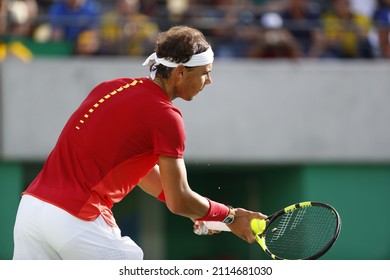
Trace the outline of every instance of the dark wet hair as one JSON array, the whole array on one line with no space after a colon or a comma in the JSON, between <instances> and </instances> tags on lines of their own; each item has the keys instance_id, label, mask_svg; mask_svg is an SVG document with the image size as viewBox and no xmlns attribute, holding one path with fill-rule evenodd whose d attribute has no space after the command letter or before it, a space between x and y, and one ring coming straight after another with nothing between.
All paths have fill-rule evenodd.
<instances>
[{"instance_id":1,"label":"dark wet hair","mask_svg":"<svg viewBox=\"0 0 390 280\"><path fill-rule=\"evenodd\" d=\"M175 26L166 31L167 32L160 33L156 41L155 51L158 58L163 58L176 63L185 63L189 61L194 54L205 52L210 46L201 31L191 27L182 25L180 26ZM152 65L150 71L157 70L156 77L165 78L165 79L170 77L171 72L174 68L165 66L161 64L159 65Z\"/></svg>"}]
</instances>

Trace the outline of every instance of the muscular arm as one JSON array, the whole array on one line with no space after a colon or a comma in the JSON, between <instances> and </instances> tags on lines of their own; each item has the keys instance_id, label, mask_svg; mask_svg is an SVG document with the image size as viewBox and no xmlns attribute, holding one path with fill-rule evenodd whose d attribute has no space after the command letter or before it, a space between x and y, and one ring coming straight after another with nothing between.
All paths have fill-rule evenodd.
<instances>
[{"instance_id":1,"label":"muscular arm","mask_svg":"<svg viewBox=\"0 0 390 280\"><path fill-rule=\"evenodd\" d=\"M147 193L156 197L164 190L167 207L173 213L194 219L203 217L207 214L209 207L207 199L193 191L191 189L187 181L187 176L185 164L183 159L168 157L164 156L160 156L159 165L157 165L137 184Z\"/></svg>"},{"instance_id":2,"label":"muscular arm","mask_svg":"<svg viewBox=\"0 0 390 280\"><path fill-rule=\"evenodd\" d=\"M209 203L206 198L192 191L187 181L187 176L185 164L183 159L172 158L164 156L160 156L159 165L154 167L141 181L139 185L144 191L156 197L164 190L167 208L173 213L194 219L203 218L209 212ZM254 237L249 226L251 219L256 218L264 219L267 216L257 212L248 211L239 207L236 212L236 220L229 226L233 233L248 242L254 242Z\"/></svg>"},{"instance_id":3,"label":"muscular arm","mask_svg":"<svg viewBox=\"0 0 390 280\"><path fill-rule=\"evenodd\" d=\"M161 180L165 195L167 207L173 213L195 219L203 217L207 214L209 207L207 199L191 190L187 180L187 176L185 164L183 159L173 158L164 156L160 156L160 161L159 163Z\"/></svg>"}]
</instances>

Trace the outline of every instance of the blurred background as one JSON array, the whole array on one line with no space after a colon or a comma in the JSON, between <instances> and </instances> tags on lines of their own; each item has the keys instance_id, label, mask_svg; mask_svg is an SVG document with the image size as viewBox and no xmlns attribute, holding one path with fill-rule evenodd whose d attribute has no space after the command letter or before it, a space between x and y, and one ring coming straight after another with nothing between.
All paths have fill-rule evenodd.
<instances>
[{"instance_id":1,"label":"blurred background","mask_svg":"<svg viewBox=\"0 0 390 280\"><path fill-rule=\"evenodd\" d=\"M157 34L176 24L186 24L200 29L212 45L216 56L212 74L213 84L205 89L191 103L175 99L174 104L182 111L187 131L186 155L189 183L194 190L217 201L270 214L290 204L308 200L327 202L339 210L343 223L340 238L323 259L382 260L390 259L390 221L386 216L390 203L390 0L173 0L169 1L149 0L0 0L0 259L11 259L13 250L13 226L20 195L40 170L67 119L94 86L102 81L124 76L139 77L148 75L148 69L140 65L152 51ZM269 259L255 244L250 245L228 233L211 236L198 236L192 233L192 222L188 219L171 214L162 203L136 189L113 209L123 234L129 235L144 249L145 259Z\"/></svg>"}]
</instances>

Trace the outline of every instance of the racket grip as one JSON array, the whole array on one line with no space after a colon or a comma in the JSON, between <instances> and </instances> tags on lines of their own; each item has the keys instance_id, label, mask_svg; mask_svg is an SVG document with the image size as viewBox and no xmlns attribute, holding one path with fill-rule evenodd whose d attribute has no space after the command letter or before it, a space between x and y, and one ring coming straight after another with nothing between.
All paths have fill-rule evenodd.
<instances>
[{"instance_id":1,"label":"racket grip","mask_svg":"<svg viewBox=\"0 0 390 280\"><path fill-rule=\"evenodd\" d=\"M204 224L207 228L211 230L222 231L226 231L230 232L231 231L230 229L225 223L213 221L208 221L204 222Z\"/></svg>"},{"instance_id":2,"label":"racket grip","mask_svg":"<svg viewBox=\"0 0 390 280\"><path fill-rule=\"evenodd\" d=\"M206 221L195 230L194 231L195 234L202 235L207 235L209 232L209 230L220 231L231 231L227 225L221 222L207 221Z\"/></svg>"}]
</instances>

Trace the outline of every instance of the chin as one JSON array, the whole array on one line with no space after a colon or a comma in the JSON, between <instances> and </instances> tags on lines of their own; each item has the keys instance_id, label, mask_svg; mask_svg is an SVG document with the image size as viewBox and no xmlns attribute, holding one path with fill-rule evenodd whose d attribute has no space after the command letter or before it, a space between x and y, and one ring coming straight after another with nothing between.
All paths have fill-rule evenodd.
<instances>
[{"instance_id":1,"label":"chin","mask_svg":"<svg viewBox=\"0 0 390 280\"><path fill-rule=\"evenodd\" d=\"M193 100L197 95L198 93L195 94L190 96L183 97L184 100L189 101Z\"/></svg>"},{"instance_id":2,"label":"chin","mask_svg":"<svg viewBox=\"0 0 390 280\"><path fill-rule=\"evenodd\" d=\"M200 91L197 92L189 94L185 94L177 96L184 100L186 101L190 101L194 99L200 92Z\"/></svg>"},{"instance_id":3,"label":"chin","mask_svg":"<svg viewBox=\"0 0 390 280\"><path fill-rule=\"evenodd\" d=\"M195 98L193 97L189 97L187 98L183 98L183 100L187 101L191 101Z\"/></svg>"}]
</instances>

